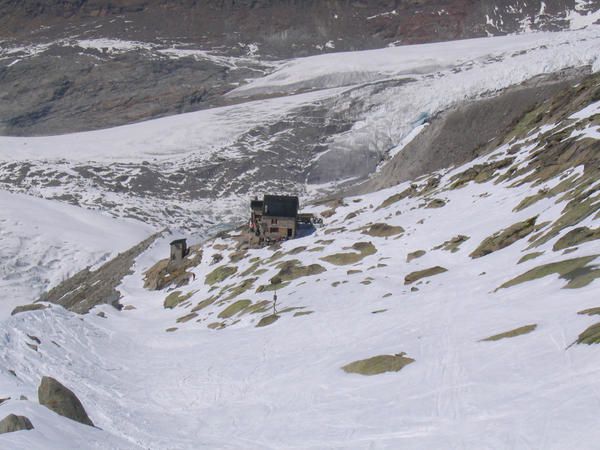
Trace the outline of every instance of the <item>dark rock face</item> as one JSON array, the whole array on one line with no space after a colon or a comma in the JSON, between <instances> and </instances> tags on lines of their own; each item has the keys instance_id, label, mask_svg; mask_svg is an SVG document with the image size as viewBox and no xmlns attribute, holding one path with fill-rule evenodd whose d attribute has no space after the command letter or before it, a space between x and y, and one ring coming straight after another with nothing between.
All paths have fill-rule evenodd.
<instances>
[{"instance_id":1,"label":"dark rock face","mask_svg":"<svg viewBox=\"0 0 600 450\"><path fill-rule=\"evenodd\" d=\"M15 35L30 31L39 32L40 23L51 26L60 24L79 25L93 22L113 30L124 28L108 21L117 17L131 21L125 32L135 39L147 40L160 36L171 38L185 36L190 40L225 45L237 45L240 41L269 47L270 53L287 56L319 52L317 46L332 41L340 49L346 50L377 47L392 42L410 43L443 40L514 32L520 28L522 20L539 16L538 20L532 22L532 27L538 29L556 29L563 25L565 11L575 7L575 0L423 0L415 1L393 0L163 0L52 0L42 2L36 0L0 0L0 28ZM598 6L598 2L592 2L590 7Z\"/></svg>"},{"instance_id":2,"label":"dark rock face","mask_svg":"<svg viewBox=\"0 0 600 450\"><path fill-rule=\"evenodd\" d=\"M26 430L30 430L34 428L31 422L27 417L23 416L19 416L12 414L10 414L0 421L0 434L8 433L17 431Z\"/></svg>"},{"instance_id":3,"label":"dark rock face","mask_svg":"<svg viewBox=\"0 0 600 450\"><path fill-rule=\"evenodd\" d=\"M38 389L38 399L39 403L60 415L89 426L94 426L81 403L74 393L56 380L50 377L43 377L40 385Z\"/></svg>"}]
</instances>

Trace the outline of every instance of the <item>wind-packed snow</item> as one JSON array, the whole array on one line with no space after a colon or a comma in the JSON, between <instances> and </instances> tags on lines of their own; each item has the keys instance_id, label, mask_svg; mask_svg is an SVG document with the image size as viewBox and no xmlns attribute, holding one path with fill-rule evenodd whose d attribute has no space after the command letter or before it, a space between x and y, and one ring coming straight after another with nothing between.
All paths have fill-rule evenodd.
<instances>
[{"instance_id":1,"label":"wind-packed snow","mask_svg":"<svg viewBox=\"0 0 600 450\"><path fill-rule=\"evenodd\" d=\"M97 211L92 211L54 201L0 191L0 317L6 317L15 306L35 301L40 293L88 266L92 266L105 261L139 242L151 234L153 228L132 220L117 220Z\"/></svg>"}]
</instances>

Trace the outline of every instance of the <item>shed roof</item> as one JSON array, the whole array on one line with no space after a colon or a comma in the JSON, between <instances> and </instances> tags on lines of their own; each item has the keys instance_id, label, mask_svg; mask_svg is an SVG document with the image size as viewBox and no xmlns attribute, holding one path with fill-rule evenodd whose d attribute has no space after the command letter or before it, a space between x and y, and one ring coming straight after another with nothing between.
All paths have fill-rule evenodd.
<instances>
[{"instance_id":1,"label":"shed roof","mask_svg":"<svg viewBox=\"0 0 600 450\"><path fill-rule=\"evenodd\" d=\"M185 239L179 239L175 240L170 243L171 246L175 245L184 244L185 246L187 239L183 238Z\"/></svg>"},{"instance_id":2,"label":"shed roof","mask_svg":"<svg viewBox=\"0 0 600 450\"><path fill-rule=\"evenodd\" d=\"M263 214L268 216L281 217L296 217L297 215L299 204L298 196L287 196L269 195L265 195L264 198Z\"/></svg>"}]
</instances>

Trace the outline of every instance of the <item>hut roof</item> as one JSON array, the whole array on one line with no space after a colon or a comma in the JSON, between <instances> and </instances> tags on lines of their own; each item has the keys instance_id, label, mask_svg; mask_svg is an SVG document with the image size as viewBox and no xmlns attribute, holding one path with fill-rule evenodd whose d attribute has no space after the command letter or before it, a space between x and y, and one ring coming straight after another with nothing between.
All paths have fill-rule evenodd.
<instances>
[{"instance_id":1,"label":"hut roof","mask_svg":"<svg viewBox=\"0 0 600 450\"><path fill-rule=\"evenodd\" d=\"M297 215L299 204L298 196L287 196L269 195L265 195L264 198L263 214L268 216L283 217L296 217Z\"/></svg>"}]
</instances>

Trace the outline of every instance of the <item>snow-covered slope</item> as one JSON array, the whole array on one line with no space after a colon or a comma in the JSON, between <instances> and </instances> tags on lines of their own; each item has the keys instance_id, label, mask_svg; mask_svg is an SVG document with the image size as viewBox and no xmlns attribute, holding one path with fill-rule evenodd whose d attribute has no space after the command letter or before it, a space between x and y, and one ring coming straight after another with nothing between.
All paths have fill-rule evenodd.
<instances>
[{"instance_id":1,"label":"snow-covered slope","mask_svg":"<svg viewBox=\"0 0 600 450\"><path fill-rule=\"evenodd\" d=\"M167 240L159 241L136 261L135 272L122 283L124 311L99 306L106 318L92 314L78 317L57 307L15 316L5 321L0 360L0 392L15 399L24 393L30 400L10 400L0 406L0 414L23 411L32 417L37 430L0 436L0 444L16 449L78 448L79 442L50 434L67 420L48 413L33 400L40 377L49 373L73 388L107 440L99 442L97 429L76 427L92 448L233 448L237 449L324 448L506 448L595 449L600 438L596 417L600 347L581 334L598 320L600 236L597 227L600 208L598 173L599 84L598 75L527 114L508 136L499 136L478 160L387 189L312 207L326 223L307 236L268 248L246 249L234 234L204 243L201 263L191 270L196 277L189 285L159 292L143 289L144 272L168 253ZM341 369L352 362L385 355L387 363L367 361L357 370L397 369L368 377ZM41 339L36 351L28 346L30 335Z\"/></svg>"},{"instance_id":2,"label":"snow-covered slope","mask_svg":"<svg viewBox=\"0 0 600 450\"><path fill-rule=\"evenodd\" d=\"M105 261L134 245L153 232L150 226L131 220L118 220L97 211L91 211L54 201L0 191L0 317L6 317L16 305L33 302L42 291L57 284L82 269Z\"/></svg>"}]
</instances>

